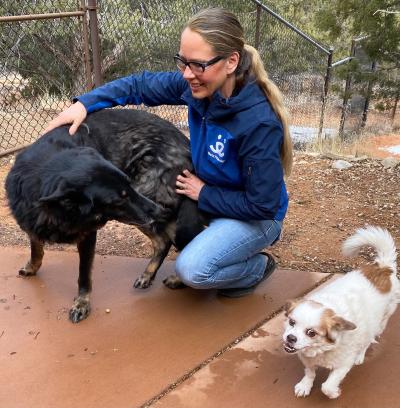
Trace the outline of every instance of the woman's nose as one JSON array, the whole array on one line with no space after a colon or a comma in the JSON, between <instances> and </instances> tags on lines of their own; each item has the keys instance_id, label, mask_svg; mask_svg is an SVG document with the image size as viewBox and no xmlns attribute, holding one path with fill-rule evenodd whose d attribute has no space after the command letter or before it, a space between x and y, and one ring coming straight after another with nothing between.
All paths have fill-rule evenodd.
<instances>
[{"instance_id":1,"label":"woman's nose","mask_svg":"<svg viewBox=\"0 0 400 408\"><path fill-rule=\"evenodd\" d=\"M183 77L186 79L191 79L195 78L195 76L192 71L189 67L190 66L186 66L186 67L183 73Z\"/></svg>"}]
</instances>

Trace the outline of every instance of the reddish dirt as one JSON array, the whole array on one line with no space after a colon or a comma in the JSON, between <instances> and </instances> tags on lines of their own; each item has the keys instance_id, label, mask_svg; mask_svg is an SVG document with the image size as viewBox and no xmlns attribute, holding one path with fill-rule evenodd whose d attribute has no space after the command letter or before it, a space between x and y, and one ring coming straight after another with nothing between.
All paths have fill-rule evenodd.
<instances>
[{"instance_id":1,"label":"reddish dirt","mask_svg":"<svg viewBox=\"0 0 400 408\"><path fill-rule=\"evenodd\" d=\"M335 272L349 268L350 263L340 255L340 243L358 228L368 224L381 226L389 229L400 248L400 231L398 227L400 194L399 190L400 174L400 165L393 169L385 169L382 165L380 158L394 156L379 148L391 145L400 145L400 135L373 137L363 144L362 150L373 157L352 163L352 167L346 170L332 169L333 160L320 155L296 153L293 173L288 182L290 205L281 241L271 248L281 267L302 270L326 272ZM151 252L150 240L134 228L111 221L99 232L97 248L97 253L138 257L150 257ZM9 156L0 160L0 178L1 182L0 197L0 246L28 246L27 237L18 227L10 215L6 203L3 186L5 177L10 167L13 157ZM74 246L53 246L52 248L67 250L75 250ZM171 250L169 259L176 258L176 252Z\"/></svg>"}]
</instances>

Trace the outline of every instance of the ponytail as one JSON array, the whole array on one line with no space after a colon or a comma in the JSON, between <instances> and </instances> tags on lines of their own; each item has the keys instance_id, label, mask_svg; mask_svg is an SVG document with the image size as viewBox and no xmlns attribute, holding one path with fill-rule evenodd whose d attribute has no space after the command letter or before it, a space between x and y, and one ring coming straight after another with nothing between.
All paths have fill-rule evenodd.
<instances>
[{"instance_id":1,"label":"ponytail","mask_svg":"<svg viewBox=\"0 0 400 408\"><path fill-rule=\"evenodd\" d=\"M257 83L262 89L276 114L282 123L284 135L280 154L285 176L289 177L292 171L293 157L293 148L289 130L289 115L283 103L283 96L279 89L269 78L258 51L253 47L245 43L242 59L243 60L239 67L237 81L244 81L246 80L245 76L249 74L255 77Z\"/></svg>"}]
</instances>

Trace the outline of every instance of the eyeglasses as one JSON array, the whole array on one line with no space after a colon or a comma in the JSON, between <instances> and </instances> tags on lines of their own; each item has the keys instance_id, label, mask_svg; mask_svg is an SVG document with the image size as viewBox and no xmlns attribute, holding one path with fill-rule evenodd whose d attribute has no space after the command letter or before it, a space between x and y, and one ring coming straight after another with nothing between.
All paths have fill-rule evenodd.
<instances>
[{"instance_id":1,"label":"eyeglasses","mask_svg":"<svg viewBox=\"0 0 400 408\"><path fill-rule=\"evenodd\" d=\"M205 69L210 66L213 65L223 59L225 58L220 56L215 57L208 61L203 63L202 62L194 61L187 61L178 54L177 54L173 57L178 68L183 73L188 65L193 74L200 74L204 73Z\"/></svg>"}]
</instances>

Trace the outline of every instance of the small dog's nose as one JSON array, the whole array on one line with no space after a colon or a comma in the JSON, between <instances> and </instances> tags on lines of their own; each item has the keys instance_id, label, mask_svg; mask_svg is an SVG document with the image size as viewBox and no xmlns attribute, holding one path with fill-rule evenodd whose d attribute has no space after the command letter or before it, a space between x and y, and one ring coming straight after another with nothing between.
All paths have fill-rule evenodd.
<instances>
[{"instance_id":1,"label":"small dog's nose","mask_svg":"<svg viewBox=\"0 0 400 408\"><path fill-rule=\"evenodd\" d=\"M296 343L297 341L297 337L291 334L290 333L287 337L287 341L290 343Z\"/></svg>"}]
</instances>

